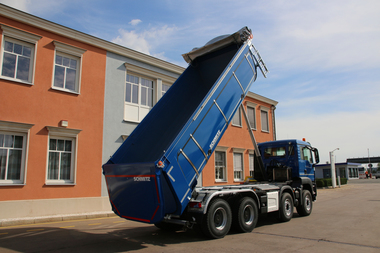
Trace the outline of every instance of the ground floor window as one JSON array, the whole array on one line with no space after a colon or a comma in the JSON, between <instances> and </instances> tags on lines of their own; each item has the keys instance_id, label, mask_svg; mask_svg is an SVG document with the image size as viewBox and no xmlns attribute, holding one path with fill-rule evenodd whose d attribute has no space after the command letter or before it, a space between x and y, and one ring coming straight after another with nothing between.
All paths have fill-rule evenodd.
<instances>
[{"instance_id":1,"label":"ground floor window","mask_svg":"<svg viewBox=\"0 0 380 253\"><path fill-rule=\"evenodd\" d=\"M23 174L24 174L25 159L26 139L26 134L13 133L7 132L0 132L0 183L6 183L4 182L13 183L22 183Z\"/></svg>"},{"instance_id":2,"label":"ground floor window","mask_svg":"<svg viewBox=\"0 0 380 253\"><path fill-rule=\"evenodd\" d=\"M253 179L254 175L254 154L249 154L249 167L250 177L252 177Z\"/></svg>"},{"instance_id":3,"label":"ground floor window","mask_svg":"<svg viewBox=\"0 0 380 253\"><path fill-rule=\"evenodd\" d=\"M226 153L222 151L215 151L215 180L218 181L226 181Z\"/></svg>"},{"instance_id":4,"label":"ground floor window","mask_svg":"<svg viewBox=\"0 0 380 253\"><path fill-rule=\"evenodd\" d=\"M242 181L243 179L243 154L241 153L235 153L233 154L234 162L234 181Z\"/></svg>"},{"instance_id":5,"label":"ground floor window","mask_svg":"<svg viewBox=\"0 0 380 253\"><path fill-rule=\"evenodd\" d=\"M76 166L76 162L77 136L80 130L60 128L54 127L47 127L49 131L48 154L47 173L46 180L46 184L75 184Z\"/></svg>"}]
</instances>

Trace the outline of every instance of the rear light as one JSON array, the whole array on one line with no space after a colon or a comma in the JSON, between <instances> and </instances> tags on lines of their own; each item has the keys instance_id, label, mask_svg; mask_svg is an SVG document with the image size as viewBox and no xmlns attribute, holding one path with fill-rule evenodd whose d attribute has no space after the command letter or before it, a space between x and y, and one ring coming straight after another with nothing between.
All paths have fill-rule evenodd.
<instances>
[{"instance_id":1,"label":"rear light","mask_svg":"<svg viewBox=\"0 0 380 253\"><path fill-rule=\"evenodd\" d=\"M190 208L202 208L202 203L200 202L190 202L189 205Z\"/></svg>"}]
</instances>

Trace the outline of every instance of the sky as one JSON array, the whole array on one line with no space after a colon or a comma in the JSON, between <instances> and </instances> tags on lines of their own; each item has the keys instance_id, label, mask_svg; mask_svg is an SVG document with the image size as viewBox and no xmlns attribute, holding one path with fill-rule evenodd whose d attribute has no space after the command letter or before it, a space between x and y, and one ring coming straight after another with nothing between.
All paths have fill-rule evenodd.
<instances>
[{"instance_id":1,"label":"sky","mask_svg":"<svg viewBox=\"0 0 380 253\"><path fill-rule=\"evenodd\" d=\"M322 164L329 161L329 152L333 150L337 162L345 162L347 158L375 156L380 156L380 64L380 0L273 0L269 1L247 0L185 0L62 0L58 1L44 0L0 0L4 4L59 24L127 47L184 67L188 66L181 55L203 45L213 38L221 35L233 33L245 26L249 27L253 34L253 43L259 51L270 72L266 80L261 74L252 85L250 91L277 101L276 116L277 139L305 139L318 148Z\"/></svg>"}]
</instances>

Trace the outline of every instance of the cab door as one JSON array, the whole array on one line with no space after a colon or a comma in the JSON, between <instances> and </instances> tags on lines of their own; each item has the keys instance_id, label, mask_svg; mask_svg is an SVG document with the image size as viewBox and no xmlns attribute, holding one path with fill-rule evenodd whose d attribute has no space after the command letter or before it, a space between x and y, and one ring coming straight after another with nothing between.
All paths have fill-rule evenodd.
<instances>
[{"instance_id":1,"label":"cab door","mask_svg":"<svg viewBox=\"0 0 380 253\"><path fill-rule=\"evenodd\" d=\"M300 146L301 156L301 160L299 165L300 167L300 176L307 177L311 179L313 182L315 176L313 164L314 164L313 159L312 152L310 148L306 146Z\"/></svg>"}]
</instances>

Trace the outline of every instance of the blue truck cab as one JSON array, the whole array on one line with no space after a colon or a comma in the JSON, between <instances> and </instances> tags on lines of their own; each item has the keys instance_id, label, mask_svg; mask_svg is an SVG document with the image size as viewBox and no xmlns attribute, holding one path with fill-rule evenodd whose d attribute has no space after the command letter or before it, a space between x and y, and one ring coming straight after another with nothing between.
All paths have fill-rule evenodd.
<instances>
[{"instance_id":1,"label":"blue truck cab","mask_svg":"<svg viewBox=\"0 0 380 253\"><path fill-rule=\"evenodd\" d=\"M304 141L292 139L293 140L284 140L259 143L258 145L268 179L268 181L282 181L295 180L305 178L309 178L313 183L315 180L315 170L314 165L319 162L319 158L318 149L311 147L310 143Z\"/></svg>"}]
</instances>

